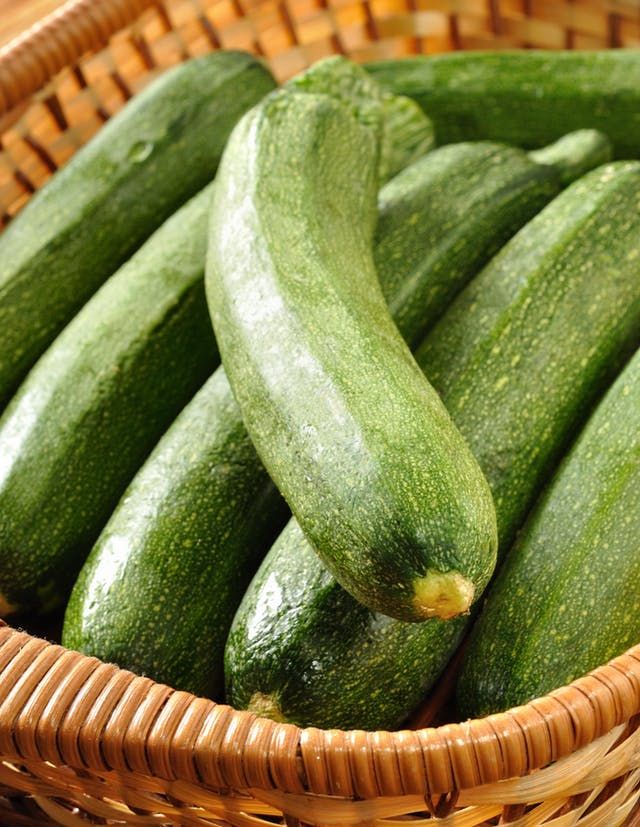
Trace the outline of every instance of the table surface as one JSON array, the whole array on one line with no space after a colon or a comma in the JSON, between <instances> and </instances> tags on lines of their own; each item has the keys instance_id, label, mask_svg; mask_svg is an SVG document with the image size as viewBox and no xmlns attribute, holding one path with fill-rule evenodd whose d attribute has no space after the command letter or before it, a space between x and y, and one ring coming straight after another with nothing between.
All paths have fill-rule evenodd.
<instances>
[{"instance_id":1,"label":"table surface","mask_svg":"<svg viewBox=\"0 0 640 827\"><path fill-rule=\"evenodd\" d=\"M0 0L0 46L4 44L59 6L63 5L63 0Z\"/></svg>"}]
</instances>

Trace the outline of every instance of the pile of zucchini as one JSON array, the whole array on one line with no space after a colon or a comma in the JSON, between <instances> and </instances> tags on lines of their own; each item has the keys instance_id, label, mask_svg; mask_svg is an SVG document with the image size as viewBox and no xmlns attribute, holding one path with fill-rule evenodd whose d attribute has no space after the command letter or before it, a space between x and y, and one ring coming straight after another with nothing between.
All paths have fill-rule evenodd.
<instances>
[{"instance_id":1,"label":"pile of zucchini","mask_svg":"<svg viewBox=\"0 0 640 827\"><path fill-rule=\"evenodd\" d=\"M282 721L325 728L397 728L427 694L470 631L456 690L460 716L478 716L527 701L576 678L640 641L640 377L640 253L640 54L529 53L461 54L357 66L340 57L324 59L279 89L263 64L241 52L219 52L175 67L135 98L35 196L0 237L0 616L25 625L64 608L63 644L165 683Z\"/></svg>"}]
</instances>

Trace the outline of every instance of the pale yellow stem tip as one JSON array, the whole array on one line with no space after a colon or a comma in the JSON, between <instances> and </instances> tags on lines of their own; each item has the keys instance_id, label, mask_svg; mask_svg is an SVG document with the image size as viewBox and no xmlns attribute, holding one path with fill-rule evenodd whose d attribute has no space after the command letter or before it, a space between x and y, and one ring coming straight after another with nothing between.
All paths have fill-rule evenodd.
<instances>
[{"instance_id":1,"label":"pale yellow stem tip","mask_svg":"<svg viewBox=\"0 0 640 827\"><path fill-rule=\"evenodd\" d=\"M424 576L414 580L414 606L419 614L424 618L437 617L445 620L467 612L472 604L475 590L472 582L456 571L443 572L429 570Z\"/></svg>"},{"instance_id":2,"label":"pale yellow stem tip","mask_svg":"<svg viewBox=\"0 0 640 827\"><path fill-rule=\"evenodd\" d=\"M267 718L279 723L287 723L287 719L283 714L277 701L272 695L259 692L255 692L252 696L247 709L259 716Z\"/></svg>"}]
</instances>

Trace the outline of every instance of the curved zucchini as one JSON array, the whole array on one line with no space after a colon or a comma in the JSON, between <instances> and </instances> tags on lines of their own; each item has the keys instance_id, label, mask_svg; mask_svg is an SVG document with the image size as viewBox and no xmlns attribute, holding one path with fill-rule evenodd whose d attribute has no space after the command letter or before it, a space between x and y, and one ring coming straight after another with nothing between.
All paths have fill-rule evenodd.
<instances>
[{"instance_id":1,"label":"curved zucchini","mask_svg":"<svg viewBox=\"0 0 640 827\"><path fill-rule=\"evenodd\" d=\"M212 178L228 136L237 119L275 85L267 69L250 55L239 52L218 52L188 62L167 72L133 99L35 195L0 236L0 410L42 352L96 290L165 219Z\"/></svg>"},{"instance_id":2,"label":"curved zucchini","mask_svg":"<svg viewBox=\"0 0 640 827\"><path fill-rule=\"evenodd\" d=\"M472 634L457 688L460 709L466 715L483 715L526 702L570 682L625 651L640 640L640 554L638 550L640 523L640 351L631 361L596 410L550 484L491 589Z\"/></svg>"},{"instance_id":3,"label":"curved zucchini","mask_svg":"<svg viewBox=\"0 0 640 827\"><path fill-rule=\"evenodd\" d=\"M281 500L256 455L221 366L177 419L135 478L94 547L73 590L64 621L64 645L189 691L218 698L222 682L222 655L232 617L263 553L287 520ZM431 322L444 302L472 272L476 263L545 203L557 189L558 172L532 163L523 152L499 145L476 143L438 149L379 191L380 214L374 249L379 278L400 330L406 335ZM195 600L193 583L197 581L201 594L216 595L216 600ZM562 163L574 165L579 154L574 144ZM153 632L148 619L156 605L163 605L162 618L153 613ZM583 155L593 144L594 136L584 136ZM197 502L197 520L186 506ZM469 219L468 206L473 204L474 220Z\"/></svg>"},{"instance_id":4,"label":"curved zucchini","mask_svg":"<svg viewBox=\"0 0 640 827\"><path fill-rule=\"evenodd\" d=\"M458 298L429 335L419 353L419 362L431 378L466 440L479 457L495 497L502 554L506 550L541 487L587 410L640 339L640 210L640 163L606 165L572 185L523 228ZM467 616L444 622L434 618L422 624L404 623L364 609L327 573L292 522L265 559L236 615L225 653L228 698L237 708L248 708L299 724L327 727L382 729L396 727L421 699L440 674L468 626Z\"/></svg>"},{"instance_id":5,"label":"curved zucchini","mask_svg":"<svg viewBox=\"0 0 640 827\"><path fill-rule=\"evenodd\" d=\"M640 156L640 53L636 50L615 49L599 52L532 50L485 52L460 52L426 57L422 56L376 62L365 66L373 78L390 91L416 100L434 122L438 144L467 140L489 139L503 141L530 148L540 147L571 131L583 128L596 128L612 139L616 158L634 158Z\"/></svg>"},{"instance_id":6,"label":"curved zucchini","mask_svg":"<svg viewBox=\"0 0 640 827\"><path fill-rule=\"evenodd\" d=\"M374 133L328 96L296 93L288 90L270 96L244 117L232 134L220 168L213 199L206 274L207 297L225 369L257 452L312 543L346 588L369 606L415 622L431 616L450 617L465 611L487 583L495 564L496 541L495 516L489 489L473 457L436 394L421 373L391 318L378 283L371 252L375 215L377 141Z\"/></svg>"},{"instance_id":7,"label":"curved zucchini","mask_svg":"<svg viewBox=\"0 0 640 827\"><path fill-rule=\"evenodd\" d=\"M212 184L170 218L81 310L30 372L0 421L0 615L22 610L45 611L65 599L74 578L120 496L154 444L219 361L204 296L204 266L208 217Z\"/></svg>"}]
</instances>

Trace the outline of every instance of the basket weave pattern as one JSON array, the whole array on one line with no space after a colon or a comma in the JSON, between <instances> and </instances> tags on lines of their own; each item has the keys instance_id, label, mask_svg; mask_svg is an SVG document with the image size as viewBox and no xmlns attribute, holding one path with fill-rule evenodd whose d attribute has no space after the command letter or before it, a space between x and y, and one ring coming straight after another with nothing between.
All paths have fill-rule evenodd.
<instances>
[{"instance_id":1,"label":"basket weave pattern","mask_svg":"<svg viewBox=\"0 0 640 827\"><path fill-rule=\"evenodd\" d=\"M634 812L640 793L640 646L572 685L520 708L478 721L390 733L324 731L279 724L174 690L3 626L0 630L0 825L172 824L259 827L281 822L325 825L377 823L394 827L401 821L468 827L487 825L610 827L640 822ZM528 47L553 48L595 48L640 45L640 1L470 0L164 0L76 0L0 52L0 222L7 223L36 190L130 98L164 68L216 48L243 48L264 56L280 81L330 52L340 52L360 61L453 49ZM417 719L422 727L431 722L443 689Z\"/></svg>"}]
</instances>

